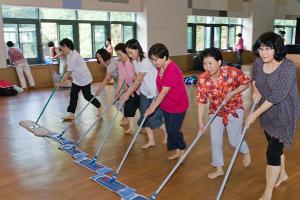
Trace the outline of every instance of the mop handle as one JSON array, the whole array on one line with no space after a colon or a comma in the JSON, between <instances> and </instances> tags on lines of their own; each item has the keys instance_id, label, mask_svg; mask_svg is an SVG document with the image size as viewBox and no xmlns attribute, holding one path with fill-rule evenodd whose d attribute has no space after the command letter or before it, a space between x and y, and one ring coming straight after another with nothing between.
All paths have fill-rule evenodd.
<instances>
[{"instance_id":1,"label":"mop handle","mask_svg":"<svg viewBox=\"0 0 300 200\"><path fill-rule=\"evenodd\" d=\"M105 136L103 140L99 145L97 151L97 152L94 157L93 160L96 161L98 159L99 155L102 150L107 139L110 134L112 128L114 124L121 109L124 103L125 102L121 102L119 106L118 107L117 111L114 116L114 117L109 126L106 130L106 132Z\"/></svg>"},{"instance_id":2,"label":"mop handle","mask_svg":"<svg viewBox=\"0 0 300 200\"><path fill-rule=\"evenodd\" d=\"M101 117L108 112L111 106L116 102L125 91L121 91L123 92L120 95L120 96L119 96L113 100L113 101L103 112L93 123L85 132L76 143L75 145L78 146L81 141L82 143L82 141L86 136L88 133L94 126Z\"/></svg>"},{"instance_id":3,"label":"mop handle","mask_svg":"<svg viewBox=\"0 0 300 200\"><path fill-rule=\"evenodd\" d=\"M120 171L124 163L127 158L130 151L140 132L142 128L142 127L145 122L147 118L147 116L144 116L143 119L135 133L133 138L123 158L112 178L114 181L117 178L118 174ZM152 105L155 100L155 97L152 101L150 106Z\"/></svg>"},{"instance_id":4,"label":"mop handle","mask_svg":"<svg viewBox=\"0 0 300 200\"><path fill-rule=\"evenodd\" d=\"M57 90L59 88L55 87L54 87L51 93L51 94L42 110L35 123L38 124L39 121L46 108L54 94ZM61 81L65 73L65 71L60 78L59 81L60 82Z\"/></svg>"},{"instance_id":5,"label":"mop handle","mask_svg":"<svg viewBox=\"0 0 300 200\"><path fill-rule=\"evenodd\" d=\"M150 200L154 200L165 185L173 175L182 162L191 150L195 145L204 132L204 131L198 133L196 138L194 139L192 143L181 158L178 161L166 178L163 181L159 187L153 194L150 198ZM217 115L217 114L223 106L224 105L226 104L226 100L224 99L221 104L218 108L213 115L214 116L211 116L209 120L206 124L204 130L206 130L208 127L210 125Z\"/></svg>"},{"instance_id":6,"label":"mop handle","mask_svg":"<svg viewBox=\"0 0 300 200\"><path fill-rule=\"evenodd\" d=\"M245 125L242 131L241 137L237 146L234 153L229 165L228 169L227 170L224 178L219 191L217 196L216 200L220 200L226 184L227 180L229 176L234 163L239 150L242 143L244 139L246 131L249 127ZM258 102L256 101L255 101L252 106L249 114L251 114L253 113L256 106Z\"/></svg>"},{"instance_id":7,"label":"mop handle","mask_svg":"<svg viewBox=\"0 0 300 200\"><path fill-rule=\"evenodd\" d=\"M72 125L76 122L78 118L82 113L90 104L96 97L95 95L84 107L75 117L73 121L58 135L61 137L62 137L69 128L71 128Z\"/></svg>"},{"instance_id":8,"label":"mop handle","mask_svg":"<svg viewBox=\"0 0 300 200\"><path fill-rule=\"evenodd\" d=\"M81 114L90 104L96 97L95 94L92 99L88 102L82 110L76 115L74 120L59 134L59 135L61 138L70 127L71 129L71 127L75 122ZM103 114L107 112L108 110L111 106L112 105L114 104L119 97L117 98L116 98L113 102L108 108L108 109L106 109L102 115L103 117ZM94 126L100 117L96 119L91 128ZM124 81L121 88L122 88L125 81ZM89 132L90 129L89 128L87 132Z\"/></svg>"}]
</instances>

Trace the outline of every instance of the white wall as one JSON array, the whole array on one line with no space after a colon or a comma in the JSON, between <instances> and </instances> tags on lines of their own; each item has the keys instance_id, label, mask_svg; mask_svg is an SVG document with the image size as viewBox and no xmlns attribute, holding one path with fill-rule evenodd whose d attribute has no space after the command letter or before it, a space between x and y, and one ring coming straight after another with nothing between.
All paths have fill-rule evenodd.
<instances>
[{"instance_id":1,"label":"white wall","mask_svg":"<svg viewBox=\"0 0 300 200\"><path fill-rule=\"evenodd\" d=\"M144 0L144 8L147 14L147 50L152 45L158 42L163 43L167 46L172 56L177 55L186 55L187 39L187 0ZM138 36L138 40L142 39Z\"/></svg>"}]
</instances>

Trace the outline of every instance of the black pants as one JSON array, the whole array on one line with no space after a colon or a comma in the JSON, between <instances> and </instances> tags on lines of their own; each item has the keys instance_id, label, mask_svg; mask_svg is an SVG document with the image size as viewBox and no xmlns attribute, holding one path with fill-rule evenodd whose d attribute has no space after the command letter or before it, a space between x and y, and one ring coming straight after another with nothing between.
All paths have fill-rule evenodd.
<instances>
[{"instance_id":1,"label":"black pants","mask_svg":"<svg viewBox=\"0 0 300 200\"><path fill-rule=\"evenodd\" d=\"M185 115L185 112L181 113L171 113L163 111L164 118L167 134L168 134L167 145L168 150L173 150L178 149L183 150L187 147L186 146L184 139L183 134L181 131L181 129Z\"/></svg>"},{"instance_id":2,"label":"black pants","mask_svg":"<svg viewBox=\"0 0 300 200\"><path fill-rule=\"evenodd\" d=\"M76 107L77 107L78 95L80 91L82 91L84 98L88 101L89 101L94 97L91 93L91 84L89 84L85 86L79 86L73 83L72 84L70 94L70 100L69 105L67 109L67 111L71 113L75 113ZM91 103L95 106L95 107L100 108L101 105L99 101L98 101L95 97Z\"/></svg>"},{"instance_id":3,"label":"black pants","mask_svg":"<svg viewBox=\"0 0 300 200\"><path fill-rule=\"evenodd\" d=\"M241 65L242 65L242 57L243 49L238 49L237 52L237 63Z\"/></svg>"},{"instance_id":4,"label":"black pants","mask_svg":"<svg viewBox=\"0 0 300 200\"><path fill-rule=\"evenodd\" d=\"M273 166L280 166L281 164L281 156L283 153L284 144L279 141L279 139L275 138L274 138L270 136L265 132L266 137L268 141L268 145L266 154L267 158L267 164Z\"/></svg>"},{"instance_id":5,"label":"black pants","mask_svg":"<svg viewBox=\"0 0 300 200\"><path fill-rule=\"evenodd\" d=\"M134 91L134 96L130 96L128 100L125 102L124 109L124 116L127 117L134 117L137 109L139 108L140 104L140 96L135 92Z\"/></svg>"}]
</instances>

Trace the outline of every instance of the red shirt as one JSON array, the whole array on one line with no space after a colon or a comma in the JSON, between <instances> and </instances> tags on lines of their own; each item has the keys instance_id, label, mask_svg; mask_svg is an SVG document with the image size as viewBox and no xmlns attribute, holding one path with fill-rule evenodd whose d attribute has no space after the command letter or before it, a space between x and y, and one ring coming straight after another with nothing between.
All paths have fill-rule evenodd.
<instances>
[{"instance_id":1,"label":"red shirt","mask_svg":"<svg viewBox=\"0 0 300 200\"><path fill-rule=\"evenodd\" d=\"M201 103L206 104L208 99L210 100L210 104L209 108L210 114L213 114L221 104L224 99L226 94L234 90L241 85L245 85L250 82L250 78L246 75L240 70L233 67L228 66L224 66L220 68L220 76L215 84L211 78L210 78L209 74L205 72L200 75L198 80L197 85L196 97L198 102ZM218 112L217 116L223 117L223 122L226 126L228 123L228 115L231 114L235 117L239 117L238 116L235 110L238 109L243 109L243 102L241 93L235 95L232 99L228 101L226 105Z\"/></svg>"},{"instance_id":2,"label":"red shirt","mask_svg":"<svg viewBox=\"0 0 300 200\"><path fill-rule=\"evenodd\" d=\"M186 111L189 105L188 97L183 79L182 73L181 71L175 62L171 61L167 67L166 68L161 78L160 73L161 69L158 69L158 73L157 75L156 82L158 89L159 92L161 92L163 86L171 88L163 100L160 105L160 108L165 111L171 113L181 113Z\"/></svg>"},{"instance_id":3,"label":"red shirt","mask_svg":"<svg viewBox=\"0 0 300 200\"><path fill-rule=\"evenodd\" d=\"M11 64L13 63L15 66L20 64L22 63L26 63L26 61L22 53L21 53L20 49L14 47L10 47L8 50L8 55L12 63Z\"/></svg>"}]
</instances>

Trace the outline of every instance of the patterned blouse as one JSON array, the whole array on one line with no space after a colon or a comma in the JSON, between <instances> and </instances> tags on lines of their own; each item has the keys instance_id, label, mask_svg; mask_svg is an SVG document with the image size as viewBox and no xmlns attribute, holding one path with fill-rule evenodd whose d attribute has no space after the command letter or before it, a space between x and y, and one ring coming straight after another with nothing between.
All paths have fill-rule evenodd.
<instances>
[{"instance_id":1,"label":"patterned blouse","mask_svg":"<svg viewBox=\"0 0 300 200\"><path fill-rule=\"evenodd\" d=\"M209 74L205 72L200 75L197 84L197 89L196 94L197 102L204 104L206 104L208 99L210 100L210 104L209 108L210 114L213 114L221 104L224 99L226 94L234 90L241 85L246 85L250 82L250 78L246 75L240 70L233 67L228 66L224 66L220 68L220 76L215 84L211 78L210 78ZM223 121L224 125L228 125L228 115L231 114L235 117L238 117L238 114L236 112L237 109L243 109L243 102L241 92L240 94L235 95L232 99L228 101L226 105L222 107L222 109L218 112L217 116L223 117Z\"/></svg>"},{"instance_id":2,"label":"patterned blouse","mask_svg":"<svg viewBox=\"0 0 300 200\"><path fill-rule=\"evenodd\" d=\"M10 64L14 63L13 64L16 66L22 63L26 63L26 60L21 52L21 50L19 48L11 47L8 49L8 55L12 63Z\"/></svg>"},{"instance_id":3,"label":"patterned blouse","mask_svg":"<svg viewBox=\"0 0 300 200\"><path fill-rule=\"evenodd\" d=\"M298 97L298 93L296 75L296 68L294 63L288 59L284 59L281 63L276 70L269 74L264 73L263 68L264 64L260 58L255 60L252 73L252 78L255 82L255 84L262 97L259 103L260 106L266 99L274 105L266 111L260 115L260 122L262 127L266 133L272 137L276 138L287 147L289 148L292 142L292 139L295 132L297 120L298 120L300 112L300 106Z\"/></svg>"}]
</instances>

